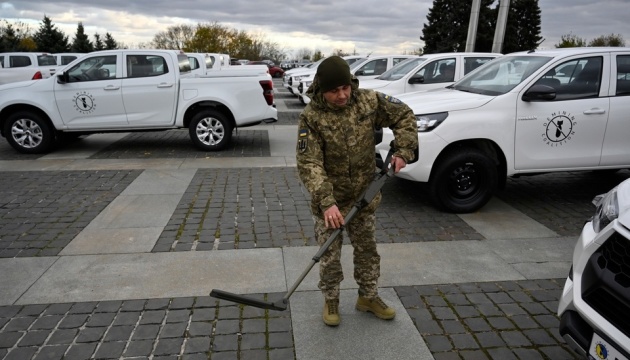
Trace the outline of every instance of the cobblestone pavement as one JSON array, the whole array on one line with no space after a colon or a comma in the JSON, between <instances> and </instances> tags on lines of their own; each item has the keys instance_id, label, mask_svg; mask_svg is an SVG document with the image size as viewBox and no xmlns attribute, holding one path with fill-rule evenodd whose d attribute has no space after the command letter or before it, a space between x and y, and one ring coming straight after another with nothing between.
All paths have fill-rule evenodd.
<instances>
[{"instance_id":1,"label":"cobblestone pavement","mask_svg":"<svg viewBox=\"0 0 630 360\"><path fill-rule=\"evenodd\" d=\"M16 306L0 306L0 358L7 360L40 359L245 359L283 360L295 358L290 308L282 312L265 310L218 300L208 297L153 299ZM564 280L558 279L489 283L473 283L395 287L396 292L436 360L465 359L529 360L536 359L576 359L557 332L559 322L555 311ZM260 294L253 297L275 301L284 294Z\"/></svg>"},{"instance_id":2,"label":"cobblestone pavement","mask_svg":"<svg viewBox=\"0 0 630 360\"><path fill-rule=\"evenodd\" d=\"M122 171L63 171L29 172L0 172L0 258L16 257L55 256L140 174L140 170Z\"/></svg>"}]
</instances>

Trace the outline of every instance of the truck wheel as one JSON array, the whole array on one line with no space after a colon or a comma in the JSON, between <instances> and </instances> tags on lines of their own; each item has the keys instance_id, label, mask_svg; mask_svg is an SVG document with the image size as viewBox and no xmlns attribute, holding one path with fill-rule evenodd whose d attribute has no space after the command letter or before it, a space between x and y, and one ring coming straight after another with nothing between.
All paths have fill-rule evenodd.
<instances>
[{"instance_id":1,"label":"truck wheel","mask_svg":"<svg viewBox=\"0 0 630 360\"><path fill-rule=\"evenodd\" d=\"M472 148L463 148L446 155L437 166L429 182L429 195L431 199L439 208L456 213L466 213L476 211L485 205L491 198L497 187L497 168L492 159L479 150Z\"/></svg>"},{"instance_id":2,"label":"truck wheel","mask_svg":"<svg viewBox=\"0 0 630 360\"><path fill-rule=\"evenodd\" d=\"M189 127L189 133L192 141L197 147L205 151L216 151L221 150L227 147L231 140L233 127L226 117L216 110L205 110L198 113L193 117Z\"/></svg>"},{"instance_id":3,"label":"truck wheel","mask_svg":"<svg viewBox=\"0 0 630 360\"><path fill-rule=\"evenodd\" d=\"M33 154L45 153L49 151L54 144L54 134L49 123L36 114L28 111L21 111L9 115L5 123L5 127L4 132L8 142L13 148L22 153Z\"/></svg>"}]
</instances>

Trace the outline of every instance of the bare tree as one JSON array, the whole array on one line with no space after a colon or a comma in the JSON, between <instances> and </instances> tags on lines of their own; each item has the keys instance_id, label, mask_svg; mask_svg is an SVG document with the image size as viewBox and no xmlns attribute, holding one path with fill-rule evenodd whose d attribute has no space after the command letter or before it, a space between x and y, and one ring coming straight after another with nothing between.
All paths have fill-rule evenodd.
<instances>
[{"instance_id":1,"label":"bare tree","mask_svg":"<svg viewBox=\"0 0 630 360\"><path fill-rule=\"evenodd\" d=\"M160 32L154 36L152 43L153 47L160 49L174 49L179 50L183 49L187 41L189 41L194 37L195 33L195 29L189 25L183 24L181 25L171 26L165 31Z\"/></svg>"}]
</instances>

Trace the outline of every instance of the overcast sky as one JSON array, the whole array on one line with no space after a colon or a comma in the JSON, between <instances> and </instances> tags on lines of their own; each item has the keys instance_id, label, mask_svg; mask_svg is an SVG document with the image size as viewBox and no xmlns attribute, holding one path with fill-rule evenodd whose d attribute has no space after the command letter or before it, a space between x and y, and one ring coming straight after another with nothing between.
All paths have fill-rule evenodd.
<instances>
[{"instance_id":1,"label":"overcast sky","mask_svg":"<svg viewBox=\"0 0 630 360\"><path fill-rule=\"evenodd\" d=\"M66 33L72 42L78 22L82 22L88 35L111 33L116 40L130 46L151 42L155 34L173 25L217 22L224 26L263 35L264 39L276 43L286 50L289 55L300 49L320 50L326 55L337 49L349 52L380 54L410 52L424 45L419 38L433 0L410 0L388 1L364 0L290 0L278 1L244 0L19 0L0 1L0 18L12 22L19 21L29 24L32 30L37 30L44 16L48 16L59 29ZM621 34L630 47L630 0L539 0L542 16L541 35L545 40L540 47L551 48L559 42L562 35L571 33L589 41L601 35Z\"/></svg>"}]
</instances>

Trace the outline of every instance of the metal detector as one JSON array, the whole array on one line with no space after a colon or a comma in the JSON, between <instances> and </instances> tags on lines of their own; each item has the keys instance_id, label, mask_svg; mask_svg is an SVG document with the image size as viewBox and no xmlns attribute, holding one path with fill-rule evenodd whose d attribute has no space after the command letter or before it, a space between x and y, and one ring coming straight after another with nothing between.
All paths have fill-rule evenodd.
<instances>
[{"instance_id":1,"label":"metal detector","mask_svg":"<svg viewBox=\"0 0 630 360\"><path fill-rule=\"evenodd\" d=\"M288 300L313 267L320 259L340 233L344 230L344 225L334 231L313 257L310 263L297 280L291 287L283 298L275 302L270 302L249 297L215 289L211 291L210 296L217 298L264 309L268 309L282 311L286 310L288 305ZM347 225L361 209L369 204L377 195L384 184L388 177L392 177L394 172L390 165L391 159L394 152L393 144L391 144L390 149L384 162L380 172L376 173L374 179L363 194L361 198L357 200L344 219Z\"/></svg>"}]
</instances>

